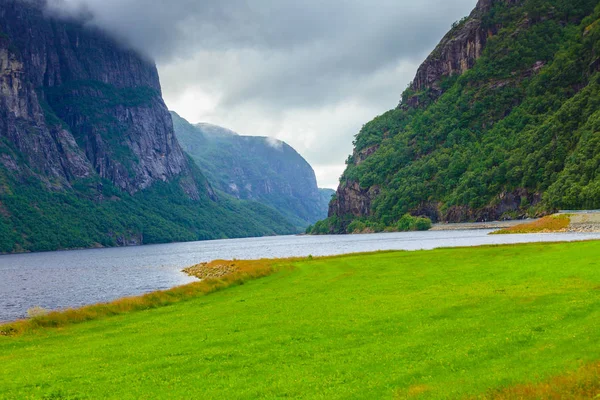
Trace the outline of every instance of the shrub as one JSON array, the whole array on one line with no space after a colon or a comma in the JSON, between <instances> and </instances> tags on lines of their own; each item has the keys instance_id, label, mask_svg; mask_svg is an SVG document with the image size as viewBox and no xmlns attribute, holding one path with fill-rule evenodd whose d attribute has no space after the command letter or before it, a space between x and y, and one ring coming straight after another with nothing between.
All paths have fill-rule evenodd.
<instances>
[{"instance_id":1,"label":"shrub","mask_svg":"<svg viewBox=\"0 0 600 400\"><path fill-rule=\"evenodd\" d=\"M359 233L364 232L367 227L367 225L363 222L359 220L355 220L348 226L347 231L349 233Z\"/></svg>"},{"instance_id":2,"label":"shrub","mask_svg":"<svg viewBox=\"0 0 600 400\"><path fill-rule=\"evenodd\" d=\"M432 223L430 219L425 217L415 217L409 214L405 214L397 223L397 229L400 231L425 231L431 229Z\"/></svg>"}]
</instances>

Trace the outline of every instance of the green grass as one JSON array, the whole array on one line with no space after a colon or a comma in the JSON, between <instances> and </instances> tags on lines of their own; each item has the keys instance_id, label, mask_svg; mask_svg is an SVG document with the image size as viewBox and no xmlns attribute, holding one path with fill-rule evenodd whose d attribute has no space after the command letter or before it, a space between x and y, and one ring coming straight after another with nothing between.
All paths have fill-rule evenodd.
<instances>
[{"instance_id":1,"label":"green grass","mask_svg":"<svg viewBox=\"0 0 600 400\"><path fill-rule=\"evenodd\" d=\"M549 380L600 360L600 241L569 244L541 244L356 255L299 261L279 261L295 265L258 280L169 306L136 312L58 329L41 329L16 337L0 337L0 398L104 398L127 399L150 398L323 398L476 398L491 397L507 388Z\"/></svg>"}]
</instances>

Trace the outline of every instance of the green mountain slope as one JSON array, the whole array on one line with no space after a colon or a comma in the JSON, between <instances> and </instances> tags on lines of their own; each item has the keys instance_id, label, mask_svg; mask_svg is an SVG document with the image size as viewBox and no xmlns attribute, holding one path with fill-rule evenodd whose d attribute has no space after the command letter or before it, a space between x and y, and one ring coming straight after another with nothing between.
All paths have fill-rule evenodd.
<instances>
[{"instance_id":1,"label":"green mountain slope","mask_svg":"<svg viewBox=\"0 0 600 400\"><path fill-rule=\"evenodd\" d=\"M20 251L45 251L61 249L148 244L283 234L291 234L297 231L282 215L270 208L255 202L241 201L221 193L216 201L205 195L199 199L190 199L183 189L179 179L166 183L158 183L134 196L122 191L107 181L92 180L75 182L73 190L48 191L41 182L31 179L26 184L11 182L6 171L0 167L0 253Z\"/></svg>"},{"instance_id":2,"label":"green mountain slope","mask_svg":"<svg viewBox=\"0 0 600 400\"><path fill-rule=\"evenodd\" d=\"M293 148L283 142L263 137L243 136L221 127L205 123L193 125L172 111L176 136L184 149L194 160L215 187L239 199L254 200L276 209L301 229L327 216L329 199L333 193L319 190L313 169Z\"/></svg>"},{"instance_id":3,"label":"green mountain slope","mask_svg":"<svg viewBox=\"0 0 600 400\"><path fill-rule=\"evenodd\" d=\"M343 232L353 219L364 219L391 225L407 212L445 221L487 220L538 215L560 208L600 208L600 7L596 0L480 0L472 14L455 25L421 67L415 79L403 94L400 106L376 118L364 126L354 141L355 148L330 209L329 227L332 232Z\"/></svg>"}]
</instances>

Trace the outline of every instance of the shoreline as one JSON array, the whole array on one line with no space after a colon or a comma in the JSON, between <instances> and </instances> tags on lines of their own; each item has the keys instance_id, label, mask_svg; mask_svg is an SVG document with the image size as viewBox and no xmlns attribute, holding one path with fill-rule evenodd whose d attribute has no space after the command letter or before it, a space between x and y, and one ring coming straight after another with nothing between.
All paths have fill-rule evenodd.
<instances>
[{"instance_id":1,"label":"shoreline","mask_svg":"<svg viewBox=\"0 0 600 400\"><path fill-rule=\"evenodd\" d=\"M257 279L268 276L279 271L283 268L293 268L290 263L305 260L318 260L360 256L366 256L384 253L407 252L407 250L378 250L380 251L359 252L334 255L259 259L253 260L215 260L190 266L180 271L199 280L194 282L164 290L153 291L137 296L130 296L119 298L109 302L94 303L80 307L55 310L47 310L47 313L29 318L5 321L0 321L0 337L10 337L41 329L59 328L85 322L166 306L229 288L233 286L242 285L247 281ZM478 249L494 247L511 247L546 244L551 245L567 243L578 243L600 241L600 239L583 239L570 241L527 242L500 244L486 244L470 246L457 246L415 250L410 252L430 252L438 250L457 249Z\"/></svg>"}]
</instances>

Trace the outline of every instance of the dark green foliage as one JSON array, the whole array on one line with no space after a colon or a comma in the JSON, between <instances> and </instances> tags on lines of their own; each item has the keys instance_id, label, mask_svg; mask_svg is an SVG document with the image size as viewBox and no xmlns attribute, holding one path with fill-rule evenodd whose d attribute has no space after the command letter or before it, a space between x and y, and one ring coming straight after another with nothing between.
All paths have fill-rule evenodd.
<instances>
[{"instance_id":1,"label":"dark green foliage","mask_svg":"<svg viewBox=\"0 0 600 400\"><path fill-rule=\"evenodd\" d=\"M370 233L368 232L377 233L382 232L386 230L386 226L382 223L370 221L365 219L355 219L348 225L347 232L352 233Z\"/></svg>"},{"instance_id":2,"label":"dark green foliage","mask_svg":"<svg viewBox=\"0 0 600 400\"><path fill-rule=\"evenodd\" d=\"M149 189L132 196L117 189L110 183L93 180L77 182L74 186L75 191L50 192L35 180L26 183L8 184L8 190L0 190L0 252L27 251L38 251L99 246L112 246L135 243L140 244L163 243L177 241L188 241L295 233L295 228L276 212L258 203L239 201L221 193L218 203L206 198L199 201L189 200L177 181L170 183L157 183Z\"/></svg>"},{"instance_id":3,"label":"dark green foliage","mask_svg":"<svg viewBox=\"0 0 600 400\"><path fill-rule=\"evenodd\" d=\"M432 221L426 217L415 217L409 214L405 214L394 224L389 222L385 223L379 220L372 218L358 218L348 215L341 218L334 216L328 218L308 227L306 233L314 235L339 234L348 233L368 233L391 232L398 231L402 232L411 231L426 231L432 228Z\"/></svg>"},{"instance_id":4,"label":"dark green foliage","mask_svg":"<svg viewBox=\"0 0 600 400\"><path fill-rule=\"evenodd\" d=\"M397 229L400 231L426 231L432 228L432 223L429 218L421 217L414 217L409 214L405 214L397 223Z\"/></svg>"},{"instance_id":5,"label":"dark green foliage","mask_svg":"<svg viewBox=\"0 0 600 400\"><path fill-rule=\"evenodd\" d=\"M352 220L349 218L340 218L336 216L333 216L317 222L313 225L309 226L306 230L307 234L319 235L323 235L345 233L343 229L343 225L347 225Z\"/></svg>"},{"instance_id":6,"label":"dark green foliage","mask_svg":"<svg viewBox=\"0 0 600 400\"><path fill-rule=\"evenodd\" d=\"M363 188L380 185L380 194L372 203L372 219L388 224L417 209L424 203L439 204L442 215L454 205L476 210L495 206L504 194L524 190L530 193L544 194L543 203L535 208L523 197L516 214L523 215L560 208L600 208L600 75L600 8L595 0L527 0L518 6L496 5L484 19L485 25L502 27L497 35L490 38L482 56L472 69L460 76L445 78L440 84L445 93L428 105L417 108L403 106L379 116L364 126L354 141L357 153L376 146L377 150L358 165L350 158L342 181L358 181ZM408 89L403 96L404 102L417 94Z\"/></svg>"}]
</instances>

